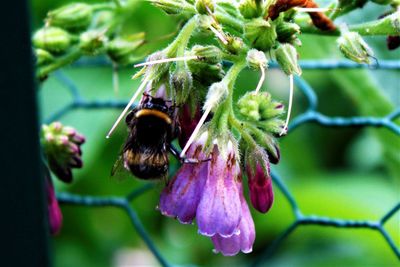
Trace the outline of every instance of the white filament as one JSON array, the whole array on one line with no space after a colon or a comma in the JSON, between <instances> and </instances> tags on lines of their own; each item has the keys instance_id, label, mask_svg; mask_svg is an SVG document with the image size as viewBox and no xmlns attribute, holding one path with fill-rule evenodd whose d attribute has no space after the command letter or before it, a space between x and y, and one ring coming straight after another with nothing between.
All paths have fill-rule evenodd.
<instances>
[{"instance_id":1,"label":"white filament","mask_svg":"<svg viewBox=\"0 0 400 267\"><path fill-rule=\"evenodd\" d=\"M143 80L139 87L134 94L127 105L114 124L108 133L106 137L108 139L114 131L117 126L128 111L138 96L141 94L147 83L147 79Z\"/></svg>"},{"instance_id":2,"label":"white filament","mask_svg":"<svg viewBox=\"0 0 400 267\"><path fill-rule=\"evenodd\" d=\"M200 58L197 56L185 56L181 57L169 58L157 60L145 62L137 64L134 65L135 68L145 66L158 64L170 62L182 61L198 59Z\"/></svg>"},{"instance_id":3,"label":"white filament","mask_svg":"<svg viewBox=\"0 0 400 267\"><path fill-rule=\"evenodd\" d=\"M209 105L202 116L195 128L189 139L185 145L185 146L180 154L180 158L184 158L185 154L192 143L197 136L201 127L204 123L208 115L211 112L212 106L213 105Z\"/></svg>"},{"instance_id":4,"label":"white filament","mask_svg":"<svg viewBox=\"0 0 400 267\"><path fill-rule=\"evenodd\" d=\"M211 25L210 29L218 38L219 39L226 45L228 44L228 42L223 34L213 27Z\"/></svg>"},{"instance_id":5,"label":"white filament","mask_svg":"<svg viewBox=\"0 0 400 267\"><path fill-rule=\"evenodd\" d=\"M287 132L287 130L290 118L292 106L293 97L294 87L294 77L292 73L291 75L289 75L290 88L289 103L288 109L287 116L284 128L283 129L280 134L280 136L281 136Z\"/></svg>"},{"instance_id":6,"label":"white filament","mask_svg":"<svg viewBox=\"0 0 400 267\"><path fill-rule=\"evenodd\" d=\"M263 65L260 65L261 75L260 79L255 90L256 95L257 94L261 88L264 82L265 78L265 69Z\"/></svg>"}]
</instances>

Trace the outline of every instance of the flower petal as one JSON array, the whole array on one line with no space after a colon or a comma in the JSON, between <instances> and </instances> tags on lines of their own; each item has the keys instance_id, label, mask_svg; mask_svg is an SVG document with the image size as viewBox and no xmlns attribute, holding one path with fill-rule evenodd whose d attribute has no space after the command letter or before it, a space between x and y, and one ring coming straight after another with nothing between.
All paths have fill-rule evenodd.
<instances>
[{"instance_id":1,"label":"flower petal","mask_svg":"<svg viewBox=\"0 0 400 267\"><path fill-rule=\"evenodd\" d=\"M159 206L162 214L168 216L177 218L182 223L191 223L196 215L196 211L202 195L207 176L209 161L204 161L206 157L202 150L203 146L207 139L207 134L203 134L198 140L191 145L186 155L190 158L199 160L199 163L186 163L180 168L173 179L164 190L160 198L160 202Z\"/></svg>"},{"instance_id":2,"label":"flower petal","mask_svg":"<svg viewBox=\"0 0 400 267\"><path fill-rule=\"evenodd\" d=\"M225 256L233 256L241 251L244 253L250 253L255 239L255 230L254 223L249 210L248 206L244 197L242 191L241 185L239 185L241 194L240 194L242 214L241 220L239 226L240 233L237 235L233 235L229 237L223 237L217 234L211 237L211 239L214 244L215 248L214 252L221 252Z\"/></svg>"},{"instance_id":3,"label":"flower petal","mask_svg":"<svg viewBox=\"0 0 400 267\"><path fill-rule=\"evenodd\" d=\"M227 160L222 157L219 153L217 146L214 146L213 152L211 157L211 161L209 164L208 175L202 197L197 210L197 222L200 234L208 236L212 236L218 234L224 237L231 236L238 233L238 227L241 215L241 210L239 194L236 181L239 166L236 164L234 154L230 153Z\"/></svg>"},{"instance_id":4,"label":"flower petal","mask_svg":"<svg viewBox=\"0 0 400 267\"><path fill-rule=\"evenodd\" d=\"M205 162L197 164L184 164L170 183L161 194L159 207L163 215L177 218L182 223L191 223L195 216L198 204L201 198L204 185L206 181L208 166L208 162Z\"/></svg>"}]
</instances>

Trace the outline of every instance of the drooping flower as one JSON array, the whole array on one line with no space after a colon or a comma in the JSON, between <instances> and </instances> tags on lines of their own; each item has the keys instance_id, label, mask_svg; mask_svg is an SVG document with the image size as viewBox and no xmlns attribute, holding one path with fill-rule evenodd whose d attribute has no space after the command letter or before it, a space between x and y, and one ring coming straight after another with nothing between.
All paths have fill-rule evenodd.
<instances>
[{"instance_id":1,"label":"drooping flower","mask_svg":"<svg viewBox=\"0 0 400 267\"><path fill-rule=\"evenodd\" d=\"M200 234L208 236L213 236L218 234L224 237L228 237L238 233L238 227L241 216L241 208L238 185L237 181L240 170L234 151L232 142L228 140L228 145L226 149L226 155L222 155L217 145L214 145L208 170L207 179L204 189L197 211L197 222Z\"/></svg>"},{"instance_id":2,"label":"drooping flower","mask_svg":"<svg viewBox=\"0 0 400 267\"><path fill-rule=\"evenodd\" d=\"M210 237L214 244L216 252L220 252L224 255L231 256L241 251L245 253L251 252L255 237L254 224L242 191L242 183L237 146L230 136L227 141L223 139L214 141L210 154L203 151L208 138L208 132L206 131L201 134L199 139L191 144L186 154L188 158L198 159L198 163L186 163L180 168L175 176L167 186L162 193L159 207L163 215L177 218L181 223L190 223L196 218L199 234Z\"/></svg>"},{"instance_id":3,"label":"drooping flower","mask_svg":"<svg viewBox=\"0 0 400 267\"><path fill-rule=\"evenodd\" d=\"M51 124L42 126L41 141L45 155L46 155L49 166L52 172L61 180L68 183L72 181L72 168L81 168L83 164L81 157L82 153L80 146L85 142L85 137L72 128L67 126L63 126L60 122L55 122Z\"/></svg>"},{"instance_id":4,"label":"drooping flower","mask_svg":"<svg viewBox=\"0 0 400 267\"><path fill-rule=\"evenodd\" d=\"M182 223L188 224L192 222L196 215L197 208L201 198L208 173L209 161L205 161L206 157L202 150L207 139L207 133L203 133L198 140L193 143L187 152L187 157L197 159L201 162L192 164L183 164L173 179L169 183L161 195L159 208L162 214L171 217L177 218Z\"/></svg>"},{"instance_id":5,"label":"drooping flower","mask_svg":"<svg viewBox=\"0 0 400 267\"><path fill-rule=\"evenodd\" d=\"M47 198L48 220L49 220L50 232L53 236L54 235L58 234L62 226L62 222L63 218L61 211L56 198L54 187L52 182L50 173L46 167L45 169L45 190Z\"/></svg>"},{"instance_id":6,"label":"drooping flower","mask_svg":"<svg viewBox=\"0 0 400 267\"><path fill-rule=\"evenodd\" d=\"M238 228L240 234L235 234L229 237L224 237L217 234L211 237L211 239L215 247L214 252L218 253L219 252L226 256L233 256L241 251L244 253L249 253L252 251L252 247L255 240L255 230L254 223L244 196L241 182L238 182L238 187L240 196L241 208L241 217L240 222Z\"/></svg>"}]
</instances>

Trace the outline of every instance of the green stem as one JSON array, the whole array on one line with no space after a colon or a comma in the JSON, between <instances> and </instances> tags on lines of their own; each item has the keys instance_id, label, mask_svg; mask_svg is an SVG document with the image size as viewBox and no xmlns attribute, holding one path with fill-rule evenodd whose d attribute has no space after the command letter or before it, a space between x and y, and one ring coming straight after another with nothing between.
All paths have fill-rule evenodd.
<instances>
[{"instance_id":1,"label":"green stem","mask_svg":"<svg viewBox=\"0 0 400 267\"><path fill-rule=\"evenodd\" d=\"M225 76L222 81L226 82L228 86L229 90L229 95L232 96L234 87L234 83L236 80L239 74L243 69L246 65L246 61L245 58L241 58L241 59L235 62L234 63L231 67L228 72Z\"/></svg>"},{"instance_id":2,"label":"green stem","mask_svg":"<svg viewBox=\"0 0 400 267\"><path fill-rule=\"evenodd\" d=\"M359 24L349 25L349 30L352 31L357 32L362 35L368 36L375 35L400 35L400 11L388 16L381 19ZM340 31L337 29L333 31L322 31L313 26L309 26L309 20L305 20L304 18L300 18L295 20L295 21L301 28L302 33L323 35L340 36Z\"/></svg>"},{"instance_id":3,"label":"green stem","mask_svg":"<svg viewBox=\"0 0 400 267\"><path fill-rule=\"evenodd\" d=\"M349 26L350 31L356 31L361 34L364 35L399 35L400 33L400 11L399 11L392 14L381 19L364 23Z\"/></svg>"},{"instance_id":4,"label":"green stem","mask_svg":"<svg viewBox=\"0 0 400 267\"><path fill-rule=\"evenodd\" d=\"M245 126L243 122L239 121L234 115L233 112L229 114L228 120L231 126L235 128L240 134L241 136L246 142L250 149L253 149L258 146L257 145L252 136L245 130Z\"/></svg>"},{"instance_id":5,"label":"green stem","mask_svg":"<svg viewBox=\"0 0 400 267\"><path fill-rule=\"evenodd\" d=\"M228 72L221 82L226 83L228 90L228 94L225 100L218 108L216 112L219 115L213 119L212 125L214 125L218 128L219 132L226 132L228 128L228 118L229 114L233 113L232 99L233 97L234 84L239 74L243 69L246 65L246 61L242 58L240 61L236 61L229 70Z\"/></svg>"},{"instance_id":6,"label":"green stem","mask_svg":"<svg viewBox=\"0 0 400 267\"><path fill-rule=\"evenodd\" d=\"M184 55L184 52L186 48L192 34L196 27L196 20L197 16L194 16L188 21L187 22L181 30L177 37L176 36L175 40L164 50L167 51L167 57L182 56Z\"/></svg>"},{"instance_id":7,"label":"green stem","mask_svg":"<svg viewBox=\"0 0 400 267\"><path fill-rule=\"evenodd\" d=\"M58 58L53 62L48 65L41 67L40 66L37 70L36 76L39 80L45 77L51 72L62 67L71 63L76 60L81 56L82 56L82 53L78 47L77 47L73 49L69 53L59 58Z\"/></svg>"}]
</instances>

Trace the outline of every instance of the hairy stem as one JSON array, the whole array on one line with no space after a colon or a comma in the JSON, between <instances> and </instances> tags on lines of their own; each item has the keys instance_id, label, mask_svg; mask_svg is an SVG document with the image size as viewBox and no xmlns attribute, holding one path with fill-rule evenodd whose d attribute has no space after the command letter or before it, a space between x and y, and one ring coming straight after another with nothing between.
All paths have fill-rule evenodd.
<instances>
[{"instance_id":1,"label":"hairy stem","mask_svg":"<svg viewBox=\"0 0 400 267\"><path fill-rule=\"evenodd\" d=\"M51 72L64 66L69 64L78 59L82 56L82 53L78 47L72 49L69 53L58 59L52 63L48 65L41 67L38 68L36 74L37 79L41 79L45 77Z\"/></svg>"}]
</instances>

